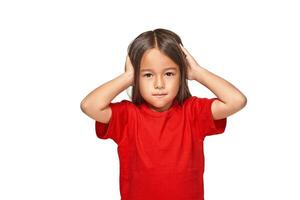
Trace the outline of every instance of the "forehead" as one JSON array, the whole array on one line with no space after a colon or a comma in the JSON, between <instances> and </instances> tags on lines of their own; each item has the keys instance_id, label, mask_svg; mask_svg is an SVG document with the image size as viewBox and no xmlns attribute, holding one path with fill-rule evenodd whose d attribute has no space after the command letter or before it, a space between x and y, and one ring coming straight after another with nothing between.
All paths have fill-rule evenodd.
<instances>
[{"instance_id":1,"label":"forehead","mask_svg":"<svg viewBox=\"0 0 300 200\"><path fill-rule=\"evenodd\" d=\"M141 60L141 65L140 70L143 71L147 70L152 71L156 71L165 70L173 68L174 70L178 70L179 68L177 64L172 61L169 57L165 55L157 49L154 48L154 49L147 50L144 54Z\"/></svg>"}]
</instances>

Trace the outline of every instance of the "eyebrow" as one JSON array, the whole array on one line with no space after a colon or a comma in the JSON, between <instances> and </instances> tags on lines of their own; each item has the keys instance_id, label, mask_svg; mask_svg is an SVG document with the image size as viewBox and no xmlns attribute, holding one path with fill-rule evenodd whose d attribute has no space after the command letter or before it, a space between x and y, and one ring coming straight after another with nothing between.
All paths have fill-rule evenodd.
<instances>
[{"instance_id":1,"label":"eyebrow","mask_svg":"<svg viewBox=\"0 0 300 200\"><path fill-rule=\"evenodd\" d=\"M170 68L165 68L164 71L169 70L176 70L176 68L174 67L168 67ZM146 71L153 71L150 69L141 69L141 72Z\"/></svg>"}]
</instances>

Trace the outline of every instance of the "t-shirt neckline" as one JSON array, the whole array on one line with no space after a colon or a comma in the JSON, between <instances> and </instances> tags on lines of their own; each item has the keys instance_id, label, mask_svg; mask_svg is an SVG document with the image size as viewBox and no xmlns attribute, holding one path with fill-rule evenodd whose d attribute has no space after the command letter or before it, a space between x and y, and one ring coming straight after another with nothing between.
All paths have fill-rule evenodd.
<instances>
[{"instance_id":1,"label":"t-shirt neckline","mask_svg":"<svg viewBox=\"0 0 300 200\"><path fill-rule=\"evenodd\" d=\"M159 111L152 110L146 103L142 103L141 105L141 109L148 114L154 117L160 117L165 116L170 113L174 111L173 110L178 106L178 103L176 99L175 99L169 109L164 111L159 112Z\"/></svg>"}]
</instances>

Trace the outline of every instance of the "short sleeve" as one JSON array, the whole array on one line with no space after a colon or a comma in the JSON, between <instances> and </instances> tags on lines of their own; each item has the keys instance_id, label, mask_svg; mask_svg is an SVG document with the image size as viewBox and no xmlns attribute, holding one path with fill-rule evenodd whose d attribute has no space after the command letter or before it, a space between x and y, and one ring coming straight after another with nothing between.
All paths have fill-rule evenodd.
<instances>
[{"instance_id":1,"label":"short sleeve","mask_svg":"<svg viewBox=\"0 0 300 200\"><path fill-rule=\"evenodd\" d=\"M219 98L206 98L192 97L194 98L192 102L192 110L194 121L197 126L197 128L201 130L203 137L211 135L219 134L224 132L226 127L227 122L227 118L216 120L213 119L211 107L213 101Z\"/></svg>"},{"instance_id":2,"label":"short sleeve","mask_svg":"<svg viewBox=\"0 0 300 200\"><path fill-rule=\"evenodd\" d=\"M95 129L97 137L101 139L107 139L109 138L115 141L115 143L119 144L119 143L125 135L128 119L128 101L126 100L122 100L121 102L111 103L108 105L111 107L112 113L110 120L108 123L104 123L97 121L95 121Z\"/></svg>"}]
</instances>

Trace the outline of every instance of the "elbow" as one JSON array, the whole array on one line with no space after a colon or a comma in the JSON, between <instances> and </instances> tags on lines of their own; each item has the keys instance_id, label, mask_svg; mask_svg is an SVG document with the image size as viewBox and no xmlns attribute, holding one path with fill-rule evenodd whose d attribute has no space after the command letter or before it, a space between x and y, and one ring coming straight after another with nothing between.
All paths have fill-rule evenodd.
<instances>
[{"instance_id":1,"label":"elbow","mask_svg":"<svg viewBox=\"0 0 300 200\"><path fill-rule=\"evenodd\" d=\"M80 104L80 108L82 112L86 113L87 105L83 100Z\"/></svg>"},{"instance_id":2,"label":"elbow","mask_svg":"<svg viewBox=\"0 0 300 200\"><path fill-rule=\"evenodd\" d=\"M232 103L228 104L227 104L232 112L233 113L237 112L245 107L247 103L247 98L244 96L237 98L234 100L230 102Z\"/></svg>"},{"instance_id":3,"label":"elbow","mask_svg":"<svg viewBox=\"0 0 300 200\"><path fill-rule=\"evenodd\" d=\"M236 110L241 110L242 109L246 106L247 102L247 100L246 96L243 95L243 96L239 98L239 99L235 101L235 107L238 109Z\"/></svg>"},{"instance_id":4,"label":"elbow","mask_svg":"<svg viewBox=\"0 0 300 200\"><path fill-rule=\"evenodd\" d=\"M243 96L240 101L241 108L244 108L245 107L247 103L247 99L246 96Z\"/></svg>"}]
</instances>

